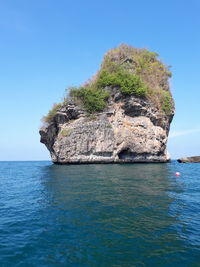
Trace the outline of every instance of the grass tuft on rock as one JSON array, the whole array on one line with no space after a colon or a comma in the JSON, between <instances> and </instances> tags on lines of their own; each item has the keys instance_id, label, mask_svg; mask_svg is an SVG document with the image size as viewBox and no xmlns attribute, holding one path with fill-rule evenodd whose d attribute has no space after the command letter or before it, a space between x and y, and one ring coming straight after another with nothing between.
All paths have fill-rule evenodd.
<instances>
[{"instance_id":1,"label":"grass tuft on rock","mask_svg":"<svg viewBox=\"0 0 200 267\"><path fill-rule=\"evenodd\" d=\"M49 110L48 114L45 116L43 116L42 121L45 123L50 123L53 119L55 116L57 112L62 106L64 104L60 103L55 103L52 108L53 109Z\"/></svg>"},{"instance_id":2,"label":"grass tuft on rock","mask_svg":"<svg viewBox=\"0 0 200 267\"><path fill-rule=\"evenodd\" d=\"M64 137L66 137L70 135L71 131L71 129L69 128L65 128L61 130L60 134Z\"/></svg>"}]
</instances>

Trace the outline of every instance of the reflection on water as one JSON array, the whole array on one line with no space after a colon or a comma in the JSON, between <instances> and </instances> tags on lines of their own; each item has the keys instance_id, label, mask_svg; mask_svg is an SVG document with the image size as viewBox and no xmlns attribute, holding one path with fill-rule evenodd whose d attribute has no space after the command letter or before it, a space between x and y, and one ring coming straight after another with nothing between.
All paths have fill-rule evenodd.
<instances>
[{"instance_id":1,"label":"reflection on water","mask_svg":"<svg viewBox=\"0 0 200 267\"><path fill-rule=\"evenodd\" d=\"M4 201L11 210L13 203L9 200L11 194L15 196L15 207L18 213L13 210L10 214L16 219L17 223L9 228L4 223L2 228L14 243L4 243L2 260L8 264L24 264L24 266L106 266L175 266L198 266L200 243L199 238L200 229L198 197L197 193L200 187L198 181L193 176L193 183L187 183L187 176L192 174L187 168L174 163L170 164L82 165L66 165L60 166L39 162L37 163L27 163L20 166L15 164L15 183L7 178L11 187L11 192L7 191ZM174 175L177 168L186 168L179 170L186 175L177 181ZM4 213L8 223L12 219ZM10 178L14 175L6 173ZM19 186L12 185L19 182ZM15 251L14 258L11 251ZM15 234L17 228L19 235ZM196 174L196 169L192 171Z\"/></svg>"}]
</instances>

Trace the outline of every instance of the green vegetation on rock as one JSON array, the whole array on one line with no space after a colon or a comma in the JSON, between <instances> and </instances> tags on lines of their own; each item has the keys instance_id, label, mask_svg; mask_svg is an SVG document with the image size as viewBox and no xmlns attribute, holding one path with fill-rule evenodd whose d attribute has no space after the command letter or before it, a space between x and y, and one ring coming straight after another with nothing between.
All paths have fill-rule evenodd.
<instances>
[{"instance_id":1,"label":"green vegetation on rock","mask_svg":"<svg viewBox=\"0 0 200 267\"><path fill-rule=\"evenodd\" d=\"M115 87L119 88L119 89L122 94L129 95L141 96L146 96L147 94L147 88L138 75L129 73L129 72L121 68L116 71L111 73L110 73L106 70L101 71L96 83L98 88L105 88L106 86Z\"/></svg>"},{"instance_id":2,"label":"green vegetation on rock","mask_svg":"<svg viewBox=\"0 0 200 267\"><path fill-rule=\"evenodd\" d=\"M64 137L66 137L70 135L71 131L71 129L69 128L65 128L61 130L60 134Z\"/></svg>"},{"instance_id":3,"label":"green vegetation on rock","mask_svg":"<svg viewBox=\"0 0 200 267\"><path fill-rule=\"evenodd\" d=\"M123 44L118 47L108 51L105 56L100 69L94 77L86 84L78 88L73 87L68 89L69 93L69 98L73 98L75 102L88 112L89 115L104 110L108 104L108 101L113 89L118 89L123 96L131 95L148 99L162 112L167 115L169 114L173 106L173 101L169 89L168 78L172 76L168 66L164 65L158 58L158 54L154 52L151 52L146 49L139 49ZM57 104L49 111L48 115L44 117L44 122L50 122L62 104Z\"/></svg>"},{"instance_id":4,"label":"green vegetation on rock","mask_svg":"<svg viewBox=\"0 0 200 267\"><path fill-rule=\"evenodd\" d=\"M64 104L60 103L55 103L52 108L53 109L49 110L48 114L42 118L42 121L46 123L50 123L53 119L57 112L62 106Z\"/></svg>"},{"instance_id":5,"label":"green vegetation on rock","mask_svg":"<svg viewBox=\"0 0 200 267\"><path fill-rule=\"evenodd\" d=\"M109 97L109 92L100 88L101 89L89 87L81 87L78 89L71 89L70 94L70 96L75 98L76 99L80 100L83 107L84 108L90 113L98 112L103 110L106 106L107 104L106 102Z\"/></svg>"},{"instance_id":6,"label":"green vegetation on rock","mask_svg":"<svg viewBox=\"0 0 200 267\"><path fill-rule=\"evenodd\" d=\"M170 114L171 108L172 108L171 97L170 92L168 91L161 90L161 99L162 109L166 115Z\"/></svg>"}]
</instances>

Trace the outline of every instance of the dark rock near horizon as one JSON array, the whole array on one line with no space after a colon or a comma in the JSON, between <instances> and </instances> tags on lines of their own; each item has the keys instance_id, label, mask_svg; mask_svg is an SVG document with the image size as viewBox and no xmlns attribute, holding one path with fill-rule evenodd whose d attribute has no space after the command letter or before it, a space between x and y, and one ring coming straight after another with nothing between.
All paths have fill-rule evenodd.
<instances>
[{"instance_id":1,"label":"dark rock near horizon","mask_svg":"<svg viewBox=\"0 0 200 267\"><path fill-rule=\"evenodd\" d=\"M200 163L200 156L194 156L192 157L187 157L181 158L177 160L179 163Z\"/></svg>"}]
</instances>

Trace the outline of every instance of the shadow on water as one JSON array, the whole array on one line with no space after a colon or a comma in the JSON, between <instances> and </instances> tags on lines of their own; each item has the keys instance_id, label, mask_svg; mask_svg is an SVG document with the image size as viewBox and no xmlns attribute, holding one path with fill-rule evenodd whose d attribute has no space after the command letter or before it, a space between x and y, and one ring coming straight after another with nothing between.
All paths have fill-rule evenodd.
<instances>
[{"instance_id":1,"label":"shadow on water","mask_svg":"<svg viewBox=\"0 0 200 267\"><path fill-rule=\"evenodd\" d=\"M25 245L21 248L16 248L16 256L12 261L21 262L21 266L123 266L175 266L198 266L198 247L189 246L187 240L188 236L183 234L183 225L184 203L180 201L180 196L184 195L185 185L176 181L172 175L174 168L174 164L158 164L96 165L62 165L38 164L37 169L36 181L38 190L32 189L30 193L35 194L36 202L32 207L33 213L26 217L26 225L29 225Z\"/></svg>"}]
</instances>

